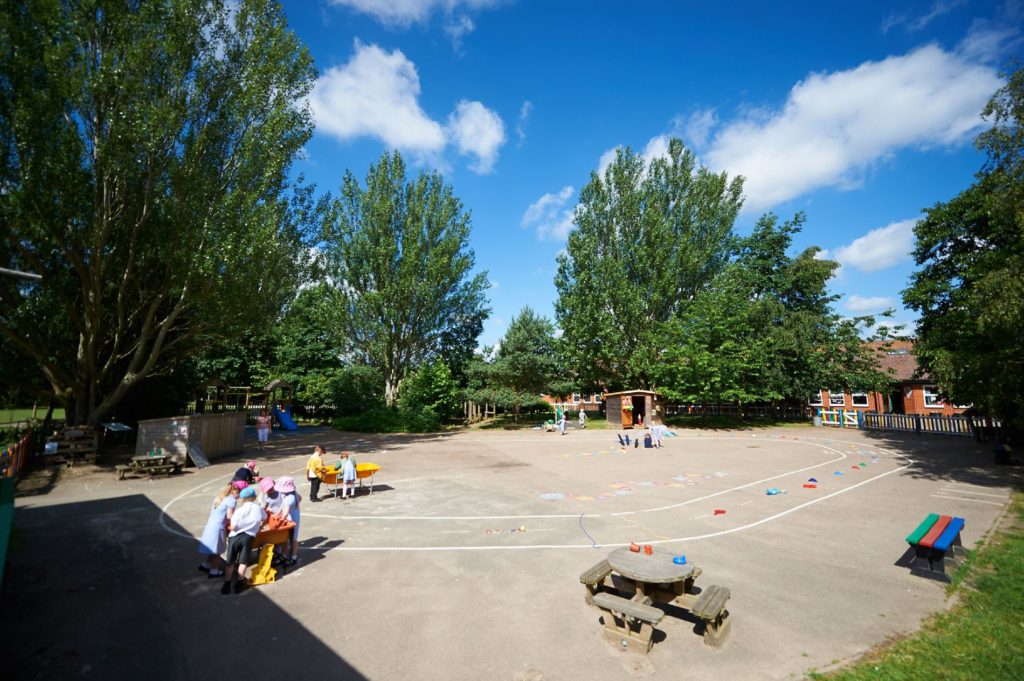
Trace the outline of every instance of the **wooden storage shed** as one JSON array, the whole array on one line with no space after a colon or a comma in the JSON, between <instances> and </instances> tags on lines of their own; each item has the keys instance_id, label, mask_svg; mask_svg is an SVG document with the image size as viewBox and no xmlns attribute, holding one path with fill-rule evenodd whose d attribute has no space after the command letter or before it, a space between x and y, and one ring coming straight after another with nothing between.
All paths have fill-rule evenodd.
<instances>
[{"instance_id":1,"label":"wooden storage shed","mask_svg":"<svg viewBox=\"0 0 1024 681\"><path fill-rule=\"evenodd\" d=\"M189 451L190 446L198 446L200 451L210 460L243 452L246 417L245 413L223 413L219 414L193 415L139 421L135 455L142 455L155 448L184 457Z\"/></svg>"},{"instance_id":2,"label":"wooden storage shed","mask_svg":"<svg viewBox=\"0 0 1024 681\"><path fill-rule=\"evenodd\" d=\"M664 401L662 396L652 391L644 390L631 390L606 394L604 398L608 423L614 427L620 427L624 429L654 425L664 425Z\"/></svg>"}]
</instances>

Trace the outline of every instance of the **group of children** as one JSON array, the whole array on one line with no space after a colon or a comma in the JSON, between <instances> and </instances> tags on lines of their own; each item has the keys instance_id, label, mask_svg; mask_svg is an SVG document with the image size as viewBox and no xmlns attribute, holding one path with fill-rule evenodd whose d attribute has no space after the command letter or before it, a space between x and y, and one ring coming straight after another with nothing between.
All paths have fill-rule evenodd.
<instances>
[{"instance_id":1,"label":"group of children","mask_svg":"<svg viewBox=\"0 0 1024 681\"><path fill-rule=\"evenodd\" d=\"M294 565L298 560L298 539L301 498L291 477L283 476L276 479L259 476L255 461L249 461L215 497L207 522L199 542L199 554L206 556L198 568L212 577L224 577L221 594L237 593L244 589L246 571L253 541L263 525L271 518L294 523L286 550L279 560L286 565Z\"/></svg>"},{"instance_id":2,"label":"group of children","mask_svg":"<svg viewBox=\"0 0 1024 681\"><path fill-rule=\"evenodd\" d=\"M310 501L315 502L321 501L319 494L320 485L328 469L324 462L324 457L328 454L322 445L316 445L313 453L308 460L306 466L306 475L310 485ZM333 467L335 471L342 488L342 498L354 498L357 479L357 472L356 463L350 452L342 452L338 463Z\"/></svg>"}]
</instances>

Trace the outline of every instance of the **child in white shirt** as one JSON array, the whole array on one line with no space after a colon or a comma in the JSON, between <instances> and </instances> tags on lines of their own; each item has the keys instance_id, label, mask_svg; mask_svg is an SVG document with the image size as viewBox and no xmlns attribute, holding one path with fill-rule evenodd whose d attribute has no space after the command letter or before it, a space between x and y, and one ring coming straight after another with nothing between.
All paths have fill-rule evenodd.
<instances>
[{"instance_id":1,"label":"child in white shirt","mask_svg":"<svg viewBox=\"0 0 1024 681\"><path fill-rule=\"evenodd\" d=\"M256 487L250 486L240 492L239 505L231 516L229 527L225 580L221 590L222 595L230 593L233 581L235 593L240 593L244 587L245 573L253 540L267 517L266 513L256 501Z\"/></svg>"}]
</instances>

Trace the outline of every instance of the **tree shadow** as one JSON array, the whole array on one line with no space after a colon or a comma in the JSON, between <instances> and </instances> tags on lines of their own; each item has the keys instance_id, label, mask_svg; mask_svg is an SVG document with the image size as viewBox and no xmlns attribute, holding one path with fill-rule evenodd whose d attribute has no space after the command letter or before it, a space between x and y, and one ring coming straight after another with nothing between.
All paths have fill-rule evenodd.
<instances>
[{"instance_id":1,"label":"tree shadow","mask_svg":"<svg viewBox=\"0 0 1024 681\"><path fill-rule=\"evenodd\" d=\"M199 557L193 542L172 536L156 522L161 510L142 494L111 499L15 509L15 524L20 531L20 543L9 557L0 603L0 640L4 641L4 665L16 679L66 679L85 675L110 681L153 679L190 681L228 670L288 669L289 661L301 661L288 672L296 678L324 678L358 681L365 678L290 612L260 592L263 587L250 588L240 594L221 595L219 579L209 579L194 569ZM317 561L338 543L321 536L303 541L305 563ZM164 515L167 531L189 534Z\"/></svg>"},{"instance_id":2,"label":"tree shadow","mask_svg":"<svg viewBox=\"0 0 1024 681\"><path fill-rule=\"evenodd\" d=\"M907 456L913 462L901 475L932 481L958 482L966 484L993 487L1019 486L1024 475L1024 467L995 465L992 444L982 444L965 436L921 434L868 430L858 432L880 447L894 450Z\"/></svg>"}]
</instances>

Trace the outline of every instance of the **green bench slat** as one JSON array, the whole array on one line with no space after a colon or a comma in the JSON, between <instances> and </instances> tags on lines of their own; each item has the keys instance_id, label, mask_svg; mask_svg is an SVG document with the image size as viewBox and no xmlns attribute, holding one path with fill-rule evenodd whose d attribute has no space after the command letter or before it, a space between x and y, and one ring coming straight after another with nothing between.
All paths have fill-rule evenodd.
<instances>
[{"instance_id":1,"label":"green bench slat","mask_svg":"<svg viewBox=\"0 0 1024 681\"><path fill-rule=\"evenodd\" d=\"M913 533L907 536L906 541L912 545L917 545L920 541L928 532L939 518L939 514L929 514Z\"/></svg>"},{"instance_id":2,"label":"green bench slat","mask_svg":"<svg viewBox=\"0 0 1024 681\"><path fill-rule=\"evenodd\" d=\"M965 522L963 518L953 518L952 520L940 537L933 543L933 549L944 552L948 550L950 545L963 528L965 526Z\"/></svg>"},{"instance_id":3,"label":"green bench slat","mask_svg":"<svg viewBox=\"0 0 1024 681\"><path fill-rule=\"evenodd\" d=\"M664 617L664 613L657 608L632 601L604 592L593 595L593 603L599 607L625 616L656 624Z\"/></svg>"},{"instance_id":4,"label":"green bench slat","mask_svg":"<svg viewBox=\"0 0 1024 681\"><path fill-rule=\"evenodd\" d=\"M919 541L919 545L927 548L931 548L935 542L942 534L948 526L952 519L950 516L942 515L935 523L926 535Z\"/></svg>"}]
</instances>

